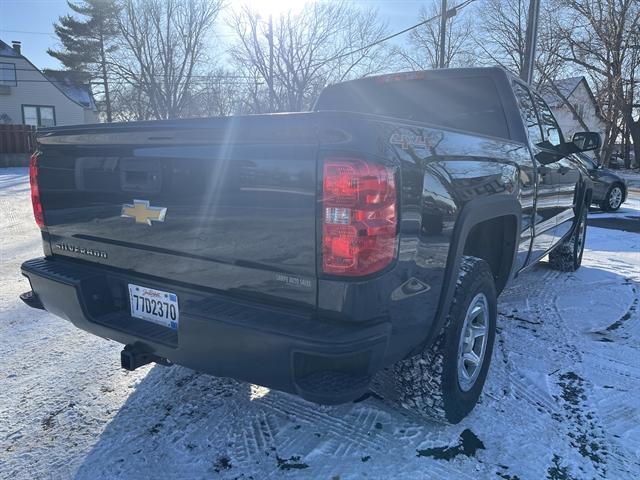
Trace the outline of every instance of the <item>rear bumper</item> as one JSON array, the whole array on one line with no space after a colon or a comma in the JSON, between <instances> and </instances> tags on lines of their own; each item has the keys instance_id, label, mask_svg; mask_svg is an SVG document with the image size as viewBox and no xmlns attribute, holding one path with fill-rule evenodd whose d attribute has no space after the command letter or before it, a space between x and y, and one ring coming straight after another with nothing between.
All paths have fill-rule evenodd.
<instances>
[{"instance_id":1,"label":"rear bumper","mask_svg":"<svg viewBox=\"0 0 640 480\"><path fill-rule=\"evenodd\" d=\"M306 399L320 403L333 404L354 400L366 392L372 375L382 367L391 330L389 323L384 321L362 324L322 321L316 318L314 313L234 299L209 292L114 271L64 259L42 258L24 262L21 272L29 278L33 292L47 311L69 321L87 332L128 345L135 345L153 354L193 369L218 376L231 377L299 395ZM128 282L176 293L179 299L180 321L177 332L130 316L127 289Z\"/></svg>"}]
</instances>

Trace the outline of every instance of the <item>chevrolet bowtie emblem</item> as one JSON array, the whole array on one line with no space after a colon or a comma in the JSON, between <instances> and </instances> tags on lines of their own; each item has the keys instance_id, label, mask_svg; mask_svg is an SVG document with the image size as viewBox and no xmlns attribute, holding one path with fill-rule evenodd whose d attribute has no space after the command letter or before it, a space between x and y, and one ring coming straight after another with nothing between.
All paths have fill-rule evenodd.
<instances>
[{"instance_id":1,"label":"chevrolet bowtie emblem","mask_svg":"<svg viewBox=\"0 0 640 480\"><path fill-rule=\"evenodd\" d=\"M123 217L130 218L134 218L136 223L145 224L151 226L153 221L164 222L167 208L150 206L150 201L133 199L133 204L124 204L122 208L121 215Z\"/></svg>"}]
</instances>

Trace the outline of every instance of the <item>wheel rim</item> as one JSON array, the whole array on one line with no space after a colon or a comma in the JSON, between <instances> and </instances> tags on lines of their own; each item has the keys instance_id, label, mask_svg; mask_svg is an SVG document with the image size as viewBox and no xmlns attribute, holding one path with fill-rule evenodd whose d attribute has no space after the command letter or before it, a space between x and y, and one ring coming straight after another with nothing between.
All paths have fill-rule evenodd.
<instances>
[{"instance_id":1,"label":"wheel rim","mask_svg":"<svg viewBox=\"0 0 640 480\"><path fill-rule=\"evenodd\" d=\"M489 309L488 300L484 293L479 293L474 297L467 310L462 328L458 351L458 380L459 386L462 391L468 391L472 388L480 373L484 360L486 350L488 335Z\"/></svg>"},{"instance_id":2,"label":"wheel rim","mask_svg":"<svg viewBox=\"0 0 640 480\"><path fill-rule=\"evenodd\" d=\"M622 199L622 192L620 188L618 187L614 187L611 191L609 197L609 204L610 208L615 209L619 207L621 203Z\"/></svg>"}]
</instances>

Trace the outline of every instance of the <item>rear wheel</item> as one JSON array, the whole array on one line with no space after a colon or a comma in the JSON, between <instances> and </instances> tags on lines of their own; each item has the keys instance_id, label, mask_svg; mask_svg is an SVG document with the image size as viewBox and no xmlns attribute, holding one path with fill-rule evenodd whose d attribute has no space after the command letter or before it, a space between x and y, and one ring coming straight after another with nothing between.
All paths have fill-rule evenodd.
<instances>
[{"instance_id":1,"label":"rear wheel","mask_svg":"<svg viewBox=\"0 0 640 480\"><path fill-rule=\"evenodd\" d=\"M473 409L483 388L490 362L495 337L497 308L496 291L492 273L486 261L473 257L463 257L454 297L443 329L431 346L419 354L399 362L395 365L386 369L374 379L372 390L390 400L394 400L403 407L428 418L449 423L458 423Z\"/></svg>"},{"instance_id":2,"label":"rear wheel","mask_svg":"<svg viewBox=\"0 0 640 480\"><path fill-rule=\"evenodd\" d=\"M619 209L622 203L623 197L623 191L621 186L617 184L613 184L609 189L605 197L602 201L600 207L601 205L602 210L609 211L615 211Z\"/></svg>"},{"instance_id":3,"label":"rear wheel","mask_svg":"<svg viewBox=\"0 0 640 480\"><path fill-rule=\"evenodd\" d=\"M576 226L570 238L559 244L549 255L549 263L552 268L562 271L576 271L581 265L586 237L587 221L587 210L586 206L582 210Z\"/></svg>"}]
</instances>

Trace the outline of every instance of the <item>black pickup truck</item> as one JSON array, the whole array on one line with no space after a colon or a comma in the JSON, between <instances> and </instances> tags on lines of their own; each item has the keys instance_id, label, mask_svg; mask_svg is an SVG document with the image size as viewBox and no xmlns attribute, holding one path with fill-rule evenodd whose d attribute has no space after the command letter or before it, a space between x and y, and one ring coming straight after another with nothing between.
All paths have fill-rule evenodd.
<instances>
[{"instance_id":1,"label":"black pickup truck","mask_svg":"<svg viewBox=\"0 0 640 480\"><path fill-rule=\"evenodd\" d=\"M572 158L575 152L599 148L598 134L580 133L567 142L543 99L512 75L496 67L406 73L366 78L326 87L312 112L64 127L41 130L30 168L33 208L42 234L44 256L21 265L33 288L21 298L32 307L43 308L86 331L125 344L121 357L122 367L132 370L147 363L179 364L208 373L240 379L329 404L356 400L371 389L423 415L457 423L473 408L481 392L489 366L496 329L496 299L510 279L548 254L550 266L569 271L580 266L585 235L586 213L592 190L584 169Z\"/></svg>"}]
</instances>

